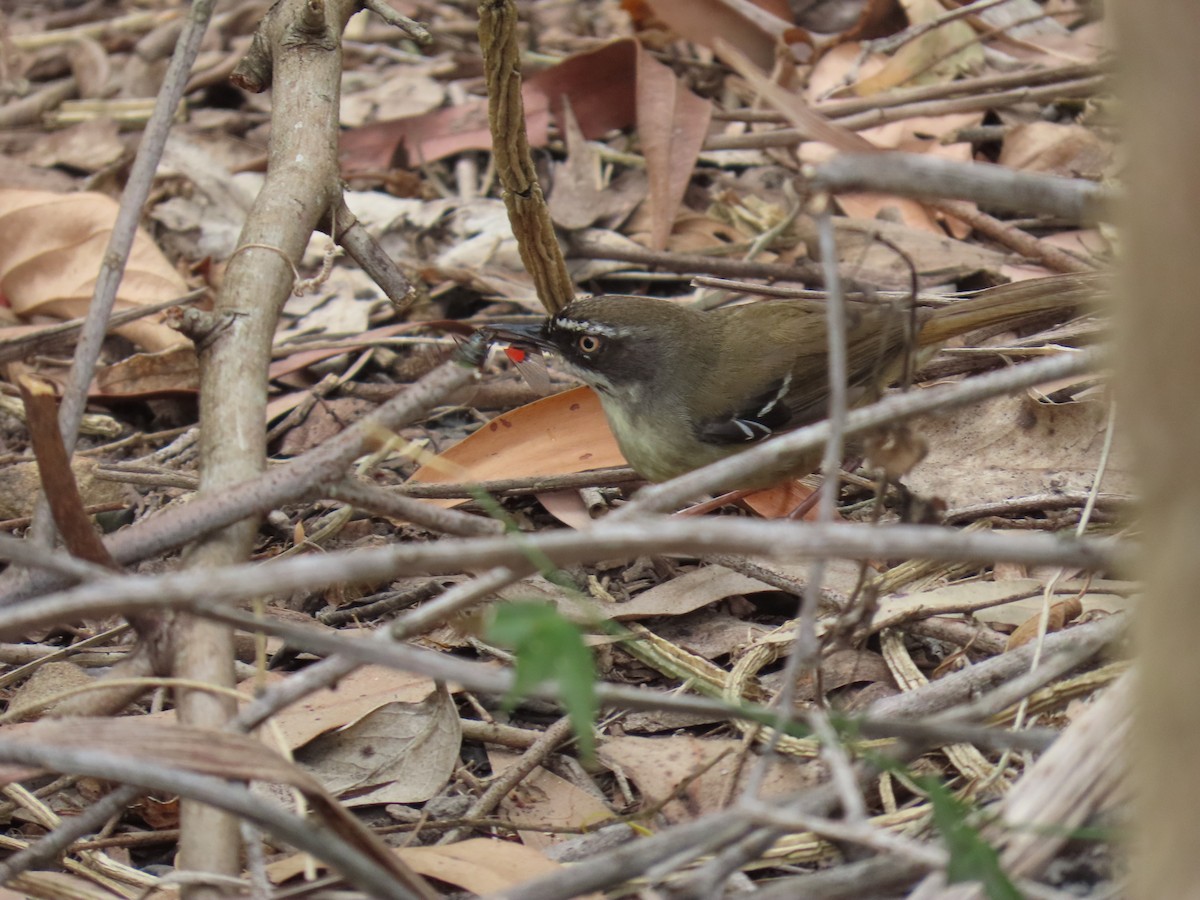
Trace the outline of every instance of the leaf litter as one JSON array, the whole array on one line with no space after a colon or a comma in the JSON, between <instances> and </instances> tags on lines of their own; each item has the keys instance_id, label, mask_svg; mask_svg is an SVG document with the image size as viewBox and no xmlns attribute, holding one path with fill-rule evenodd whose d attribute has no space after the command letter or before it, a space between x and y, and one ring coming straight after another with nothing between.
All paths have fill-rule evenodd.
<instances>
[{"instance_id":1,"label":"leaf litter","mask_svg":"<svg viewBox=\"0 0 1200 900\"><path fill-rule=\"evenodd\" d=\"M836 32L777 3L731 0L562 3L522 3L527 68L524 86L528 133L578 290L712 299L695 274L743 279L734 297L765 289L811 290L816 227L793 187L803 168L855 144L1093 180L1112 177L1114 138L1102 111L1072 87L1013 100L989 82L1023 71L1030 85L1070 84L1069 65L1102 75L1102 44L1086 9L1060 3L1052 20L1030 3L1006 24L970 16L947 21L939 3L843 3ZM562 709L531 700L504 712L501 693L438 690L430 680L371 666L275 715L262 737L273 748L281 735L302 771L226 767L227 777L276 777L333 804L331 790L392 846L422 875L481 894L562 871L554 856L584 853L609 819L627 838L727 814L759 752L718 715L601 710L595 768L579 767L574 743L540 750L529 775L472 823L456 815L502 773L530 746ZM445 321L475 324L541 312L489 169L491 142L471 10L450 5L427 11L435 43L423 51L375 18L356 19L346 41L341 154L349 207L418 289L414 308L398 312L349 259L338 258L317 292L290 302L277 334L271 388L277 417L292 410L268 450L277 459L309 450L446 357ZM85 314L120 195L139 107L156 93L164 56L134 42L172 24L172 4L22 6L5 24L13 50L1 113L4 123L0 204L0 349L59 320ZM1044 604L1050 632L1131 609L1137 586L1019 567L942 567L885 559L834 565L818 620L828 658L796 685L802 707L846 715L1002 658L1038 633ZM763 701L781 688L778 657L790 647L797 591L809 569L776 561L648 556L601 560L582 570L595 663L601 681ZM987 509L958 526L1060 531L1074 527L1105 450L1106 398L1087 382L936 415L920 425L930 455L882 498L869 471L847 481L838 509L845 521L925 521L943 511ZM510 524L527 532L557 528L551 514L578 527L622 504L634 489L598 474L591 487L561 480L623 463L591 394L535 395L512 360L492 354L485 384L383 443L361 472L375 485L399 491L493 482ZM119 309L220 287L266 161L266 101L223 80L253 34L255 15L220 17L196 67L119 294ZM188 496L162 480L195 476L196 356L182 334L151 315L108 339L90 398L120 433L86 439L72 466L83 510L108 532ZM975 800L1011 794L1026 804L1037 761L959 742L934 748L908 765L954 792L932 798L903 772L862 786L870 826L947 850L951 871L1002 896L1010 879L1040 877L1050 856L1084 858L1061 840L1033 866L1014 854L1022 833L975 825ZM839 263L858 289L877 295L919 289L923 300L1053 272L922 200L862 194L835 197ZM256 537L257 559L438 540L429 530L368 510L334 516L341 504L321 497L280 506ZM29 873L42 896L154 883L144 873L172 860L174 845L129 812L106 850L73 852L67 873ZM339 613L348 634L381 628L407 592L387 580L268 599L279 615ZM0 406L0 460L7 531L23 533L40 486L23 418ZM953 348L931 363L925 383L1073 346L1033 329ZM1088 659L1042 688L1035 727L1070 729L1119 671ZM743 868L764 880L812 877L847 860L813 821ZM24 635L3 660L14 692L31 683L29 659L89 658L76 644L120 620L63 620L59 629ZM827 784L832 763L793 738L761 786L765 798ZM418 644L502 666L506 656L468 616L413 637ZM216 741L207 751L170 730L146 740L146 755L184 768L225 766L237 747ZM248 639L238 654L244 696L301 674L312 654L273 644L280 672L262 673L263 657ZM1012 220L1096 266L1108 261L1107 238L1079 223ZM1113 530L1130 489L1119 446L1104 472L1092 528ZM53 353L23 354L3 372L6 388L30 371L61 385L73 344L69 337ZM19 101L52 90L69 70L75 94L100 102L85 118L63 98L33 115ZM158 702L144 694L119 704L125 715L95 733L116 747ZM42 691L68 695L106 671L86 662ZM66 788L40 801L58 815L86 807L85 794ZM299 877L305 860L284 852L266 870L276 883ZM1109 855L1089 857L1082 880L1106 886L1115 878ZM297 277L312 277L323 265L329 238L315 236ZM1058 822L1104 824L1106 805L1092 801ZM465 492L421 502L479 510ZM119 858L124 868L101 876L96 852ZM558 598L561 589L544 580L527 593ZM636 636L603 630L618 621L640 626ZM327 375L336 378L335 397L315 392ZM14 831L33 806L6 812ZM126 634L108 647L127 653L136 641ZM0 738L20 740L10 720ZM420 595L433 604L446 584ZM29 713L16 692L9 709Z\"/></svg>"}]
</instances>

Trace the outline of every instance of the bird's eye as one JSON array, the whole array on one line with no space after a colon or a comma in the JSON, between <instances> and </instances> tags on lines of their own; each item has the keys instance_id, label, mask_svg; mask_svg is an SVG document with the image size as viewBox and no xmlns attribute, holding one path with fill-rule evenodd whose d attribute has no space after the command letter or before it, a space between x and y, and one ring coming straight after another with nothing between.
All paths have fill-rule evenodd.
<instances>
[{"instance_id":1,"label":"bird's eye","mask_svg":"<svg viewBox=\"0 0 1200 900\"><path fill-rule=\"evenodd\" d=\"M600 350L602 346L602 342L600 338L590 334L584 334L577 339L577 346L582 353L593 354Z\"/></svg>"}]
</instances>

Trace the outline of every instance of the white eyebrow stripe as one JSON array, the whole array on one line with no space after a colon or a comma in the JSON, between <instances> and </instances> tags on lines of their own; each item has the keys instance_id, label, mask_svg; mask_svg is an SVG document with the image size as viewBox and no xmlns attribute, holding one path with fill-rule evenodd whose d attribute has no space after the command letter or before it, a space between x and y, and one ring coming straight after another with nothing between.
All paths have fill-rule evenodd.
<instances>
[{"instance_id":1,"label":"white eyebrow stripe","mask_svg":"<svg viewBox=\"0 0 1200 900\"><path fill-rule=\"evenodd\" d=\"M593 322L562 318L555 318L552 326L566 331L595 334L607 337L620 337L628 334L627 330L617 327L605 325Z\"/></svg>"}]
</instances>

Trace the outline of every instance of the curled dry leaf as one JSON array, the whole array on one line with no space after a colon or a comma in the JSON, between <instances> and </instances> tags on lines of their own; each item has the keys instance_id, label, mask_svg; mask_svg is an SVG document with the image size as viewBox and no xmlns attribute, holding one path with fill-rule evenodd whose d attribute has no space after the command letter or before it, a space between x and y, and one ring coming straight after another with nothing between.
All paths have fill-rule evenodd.
<instances>
[{"instance_id":1,"label":"curled dry leaf","mask_svg":"<svg viewBox=\"0 0 1200 900\"><path fill-rule=\"evenodd\" d=\"M575 388L531 403L493 419L477 431L427 462L410 479L415 482L432 483L474 482L537 475L555 475L623 465L625 461L609 429L598 398L590 388ZM428 501L450 507L462 501Z\"/></svg>"},{"instance_id":2,"label":"curled dry leaf","mask_svg":"<svg viewBox=\"0 0 1200 900\"><path fill-rule=\"evenodd\" d=\"M489 895L561 868L560 864L550 860L535 849L511 842L486 838L477 838L444 846L406 847L395 851L402 860L418 873L458 887L477 895ZM269 864L266 868L267 877L275 884L300 876L313 861L306 854L296 854ZM590 898L597 896L589 894L581 897Z\"/></svg>"},{"instance_id":3,"label":"curled dry leaf","mask_svg":"<svg viewBox=\"0 0 1200 900\"><path fill-rule=\"evenodd\" d=\"M626 737L605 741L598 751L601 762L624 773L640 789L645 807L674 796L663 808L661 813L671 823L690 821L720 810L722 804L744 786L753 765L738 765L738 757L743 745L741 741L702 739L685 734L662 738ZM771 764L758 796L765 798L793 793L809 787L822 777L823 767L815 761L780 756Z\"/></svg>"},{"instance_id":4,"label":"curled dry leaf","mask_svg":"<svg viewBox=\"0 0 1200 900\"><path fill-rule=\"evenodd\" d=\"M501 803L500 810L503 817L518 825L525 824L531 826L531 830L518 832L526 845L541 850L571 838L571 834L552 834L537 830L537 825L585 829L612 816L613 812L600 799L565 779L539 766L523 779ZM489 748L488 759L497 777L519 762L521 758L517 752Z\"/></svg>"},{"instance_id":5,"label":"curled dry leaf","mask_svg":"<svg viewBox=\"0 0 1200 900\"><path fill-rule=\"evenodd\" d=\"M945 23L904 44L876 74L859 82L854 91L861 96L868 96L901 85L915 85L946 80L979 67L983 60L983 49L970 25L960 20ZM944 9L937 0L901 0L911 25L915 25L932 20L944 15Z\"/></svg>"},{"instance_id":6,"label":"curled dry leaf","mask_svg":"<svg viewBox=\"0 0 1200 900\"><path fill-rule=\"evenodd\" d=\"M310 694L276 714L272 721L282 732L291 751L304 746L319 735L341 728L364 717L374 710L391 702L418 703L435 691L433 680L381 666L367 665L340 679L335 689L326 689ZM241 689L251 692L253 685L245 682ZM283 676L270 676L279 679Z\"/></svg>"},{"instance_id":7,"label":"curled dry leaf","mask_svg":"<svg viewBox=\"0 0 1200 900\"><path fill-rule=\"evenodd\" d=\"M41 488L38 470L35 462L30 461L0 466L0 519L14 519L31 515L34 504ZM95 474L99 464L94 458L74 456L71 461L71 469L85 507L133 503L134 495L126 485L100 478Z\"/></svg>"},{"instance_id":8,"label":"curled dry leaf","mask_svg":"<svg viewBox=\"0 0 1200 900\"><path fill-rule=\"evenodd\" d=\"M625 621L657 616L671 616L684 615L732 596L775 591L771 586L722 566L710 565L689 572L644 591L627 602L606 608L614 620Z\"/></svg>"},{"instance_id":9,"label":"curled dry leaf","mask_svg":"<svg viewBox=\"0 0 1200 900\"><path fill-rule=\"evenodd\" d=\"M965 409L922 418L918 427L930 446L928 456L905 477L909 487L918 494L942 498L950 508L1053 492L1087 491L1093 484L1103 445L1108 411L1107 403L1091 401L1053 404L1035 402L1027 397L1000 397ZM1118 444L1104 476L1104 491L1132 493L1128 461Z\"/></svg>"},{"instance_id":10,"label":"curled dry leaf","mask_svg":"<svg viewBox=\"0 0 1200 900\"><path fill-rule=\"evenodd\" d=\"M86 315L118 211L117 203L103 194L87 192L70 194L0 189L0 291L20 316L48 315L68 319ZM138 230L117 296L117 308L160 302L186 292L184 280L143 231ZM187 339L158 322L142 320L116 330L150 352L186 345Z\"/></svg>"},{"instance_id":11,"label":"curled dry leaf","mask_svg":"<svg viewBox=\"0 0 1200 900\"><path fill-rule=\"evenodd\" d=\"M430 799L444 786L458 763L462 734L457 712L448 691L438 689L417 703L392 702L379 706L352 724L317 738L295 753L296 761L314 774L331 793L344 797L348 805L421 802Z\"/></svg>"},{"instance_id":12,"label":"curled dry leaf","mask_svg":"<svg viewBox=\"0 0 1200 900\"><path fill-rule=\"evenodd\" d=\"M793 23L748 0L646 0L656 17L681 37L705 47L713 48L718 40L725 40L761 67L770 68L774 63L776 45L794 28Z\"/></svg>"},{"instance_id":13,"label":"curled dry leaf","mask_svg":"<svg viewBox=\"0 0 1200 900\"><path fill-rule=\"evenodd\" d=\"M1046 633L1056 632L1078 617L1084 611L1081 598L1073 597L1067 600L1058 602L1050 607L1047 619ZM1041 616L1040 612L1025 621L1010 635L1005 647L1006 651L1014 650L1037 638Z\"/></svg>"},{"instance_id":14,"label":"curled dry leaf","mask_svg":"<svg viewBox=\"0 0 1200 900\"><path fill-rule=\"evenodd\" d=\"M647 200L651 210L651 249L661 250L665 247L711 120L712 104L688 90L669 67L653 58L645 49L637 45L637 124L649 180L649 193Z\"/></svg>"}]
</instances>

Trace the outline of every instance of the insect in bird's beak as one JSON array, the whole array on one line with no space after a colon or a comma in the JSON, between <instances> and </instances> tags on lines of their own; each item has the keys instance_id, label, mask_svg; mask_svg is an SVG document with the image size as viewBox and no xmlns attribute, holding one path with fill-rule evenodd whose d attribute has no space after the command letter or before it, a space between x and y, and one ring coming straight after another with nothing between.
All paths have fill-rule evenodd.
<instances>
[{"instance_id":1,"label":"insect in bird's beak","mask_svg":"<svg viewBox=\"0 0 1200 900\"><path fill-rule=\"evenodd\" d=\"M513 364L531 390L540 395L544 395L550 393L550 380L542 350L548 347L541 335L541 323L534 325L511 325L485 326L478 331L490 343L507 343L504 353Z\"/></svg>"}]
</instances>

